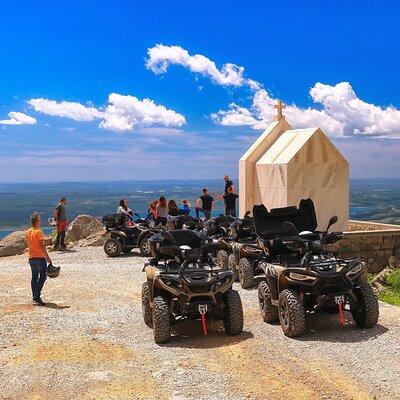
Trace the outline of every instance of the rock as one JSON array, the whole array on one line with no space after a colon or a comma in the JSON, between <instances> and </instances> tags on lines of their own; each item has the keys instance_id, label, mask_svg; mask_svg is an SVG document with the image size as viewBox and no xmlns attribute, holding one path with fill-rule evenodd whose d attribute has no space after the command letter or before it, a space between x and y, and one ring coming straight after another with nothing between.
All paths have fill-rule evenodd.
<instances>
[{"instance_id":1,"label":"rock","mask_svg":"<svg viewBox=\"0 0 400 400\"><path fill-rule=\"evenodd\" d=\"M21 254L27 249L27 244L25 236L25 231L15 231L3 238L0 242L0 257L5 256L11 256Z\"/></svg>"},{"instance_id":2,"label":"rock","mask_svg":"<svg viewBox=\"0 0 400 400\"><path fill-rule=\"evenodd\" d=\"M90 236L102 231L102 224L95 218L91 216L87 215L79 215L76 219L72 221L68 228L66 235L66 243L76 242L81 240L89 238Z\"/></svg>"},{"instance_id":3,"label":"rock","mask_svg":"<svg viewBox=\"0 0 400 400\"><path fill-rule=\"evenodd\" d=\"M106 232L104 231L100 231L91 235L85 239L80 240L76 242L72 242L67 246L70 248L92 246L94 247L99 246L103 246L106 236Z\"/></svg>"}]
</instances>

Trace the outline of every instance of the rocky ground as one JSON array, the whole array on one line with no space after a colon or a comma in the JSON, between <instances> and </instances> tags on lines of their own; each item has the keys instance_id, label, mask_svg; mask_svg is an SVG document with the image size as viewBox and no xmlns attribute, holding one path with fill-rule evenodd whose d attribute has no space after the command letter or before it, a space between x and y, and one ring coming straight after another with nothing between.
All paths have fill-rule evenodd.
<instances>
[{"instance_id":1,"label":"rocky ground","mask_svg":"<svg viewBox=\"0 0 400 400\"><path fill-rule=\"evenodd\" d=\"M381 303L380 324L371 330L358 330L348 314L345 328L339 327L337 316L325 314L309 318L307 332L301 339L289 339L284 337L279 326L264 324L258 312L257 295L255 290L240 290L245 310L245 329L241 336L232 338L225 335L220 324L214 323L210 328L209 336L203 338L199 322L186 323L176 327L175 334L168 345L159 346L154 343L151 329L147 328L142 321L140 291L143 280L142 266L145 260L133 253L117 259L108 259L100 248L91 247L65 253L53 253L54 263L63 267L60 277L46 282L43 297L50 303L44 308L31 305L29 287L30 272L25 255L0 258L0 399L7 399L246 399L400 399L400 309Z\"/></svg>"}]
</instances>

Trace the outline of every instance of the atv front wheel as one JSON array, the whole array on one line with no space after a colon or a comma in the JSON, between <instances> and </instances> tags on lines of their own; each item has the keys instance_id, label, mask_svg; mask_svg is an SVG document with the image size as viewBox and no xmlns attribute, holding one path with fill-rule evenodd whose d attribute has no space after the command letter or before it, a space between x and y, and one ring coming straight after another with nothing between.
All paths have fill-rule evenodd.
<instances>
[{"instance_id":1,"label":"atv front wheel","mask_svg":"<svg viewBox=\"0 0 400 400\"><path fill-rule=\"evenodd\" d=\"M230 289L225 293L226 315L223 321L226 334L234 336L242 334L243 328L243 309L241 299L239 294L236 290Z\"/></svg>"},{"instance_id":2,"label":"atv front wheel","mask_svg":"<svg viewBox=\"0 0 400 400\"><path fill-rule=\"evenodd\" d=\"M297 292L289 289L285 289L280 293L279 298L279 318L282 329L286 337L295 337L300 336L304 332L305 328L305 312L303 304Z\"/></svg>"},{"instance_id":3,"label":"atv front wheel","mask_svg":"<svg viewBox=\"0 0 400 400\"><path fill-rule=\"evenodd\" d=\"M234 281L237 282L239 281L239 275L238 270L236 264L236 259L234 254L232 253L230 253L228 259L228 266L230 270L232 270L234 277Z\"/></svg>"},{"instance_id":4,"label":"atv front wheel","mask_svg":"<svg viewBox=\"0 0 400 400\"><path fill-rule=\"evenodd\" d=\"M140 241L139 248L140 252L142 255L147 257L151 255L150 245L149 244L147 236Z\"/></svg>"},{"instance_id":5,"label":"atv front wheel","mask_svg":"<svg viewBox=\"0 0 400 400\"><path fill-rule=\"evenodd\" d=\"M253 286L254 272L253 266L251 262L248 258L244 257L240 259L239 264L239 280L242 287L243 288L248 289L246 288L251 288Z\"/></svg>"},{"instance_id":6,"label":"atv front wheel","mask_svg":"<svg viewBox=\"0 0 400 400\"><path fill-rule=\"evenodd\" d=\"M358 309L351 310L352 315L355 322L358 327L363 328L370 328L374 327L377 323L379 318L379 306L377 298L373 291L372 286L368 283L363 283L360 287L354 290L358 300Z\"/></svg>"},{"instance_id":7,"label":"atv front wheel","mask_svg":"<svg viewBox=\"0 0 400 400\"><path fill-rule=\"evenodd\" d=\"M122 245L120 241L118 239L114 238L110 238L105 242L104 246L104 250L106 254L110 257L117 257L121 254L122 250Z\"/></svg>"},{"instance_id":8,"label":"atv front wheel","mask_svg":"<svg viewBox=\"0 0 400 400\"><path fill-rule=\"evenodd\" d=\"M157 344L165 343L170 340L170 317L169 308L167 300L163 296L158 296L154 298L153 304L153 308L152 319L154 339Z\"/></svg>"},{"instance_id":9,"label":"atv front wheel","mask_svg":"<svg viewBox=\"0 0 400 400\"><path fill-rule=\"evenodd\" d=\"M142 286L142 312L144 321L146 325L150 328L152 328L153 324L153 320L152 309L150 303L150 296L149 291L148 284L146 281Z\"/></svg>"},{"instance_id":10,"label":"atv front wheel","mask_svg":"<svg viewBox=\"0 0 400 400\"><path fill-rule=\"evenodd\" d=\"M271 323L277 321L279 318L278 312L278 308L272 304L271 300L272 298L270 290L268 285L266 281L261 281L258 286L258 296L260 309L262 317L264 322Z\"/></svg>"},{"instance_id":11,"label":"atv front wheel","mask_svg":"<svg viewBox=\"0 0 400 400\"><path fill-rule=\"evenodd\" d=\"M228 267L228 258L229 256L227 251L223 249L222 249L217 252L217 258L216 262L217 266L221 268L222 269L227 269Z\"/></svg>"}]
</instances>

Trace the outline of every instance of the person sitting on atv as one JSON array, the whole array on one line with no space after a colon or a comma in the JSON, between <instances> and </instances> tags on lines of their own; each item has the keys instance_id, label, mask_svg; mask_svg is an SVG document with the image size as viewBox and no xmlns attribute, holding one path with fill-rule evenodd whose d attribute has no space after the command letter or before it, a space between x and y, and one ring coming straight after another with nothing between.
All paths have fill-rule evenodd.
<instances>
[{"instance_id":1,"label":"person sitting on atv","mask_svg":"<svg viewBox=\"0 0 400 400\"><path fill-rule=\"evenodd\" d=\"M129 208L125 199L121 199L119 203L119 206L117 210L117 214L124 215L126 216L126 220L127 222L132 221L133 213L131 209Z\"/></svg>"},{"instance_id":2,"label":"person sitting on atv","mask_svg":"<svg viewBox=\"0 0 400 400\"><path fill-rule=\"evenodd\" d=\"M179 215L189 215L190 213L190 204L188 200L183 198L182 203L179 208Z\"/></svg>"},{"instance_id":3,"label":"person sitting on atv","mask_svg":"<svg viewBox=\"0 0 400 400\"><path fill-rule=\"evenodd\" d=\"M168 214L171 216L178 216L179 214L179 209L175 201L176 200L171 199L168 203Z\"/></svg>"},{"instance_id":4,"label":"person sitting on atv","mask_svg":"<svg viewBox=\"0 0 400 400\"><path fill-rule=\"evenodd\" d=\"M156 208L157 217L156 218L156 225L163 224L161 225L166 225L167 221L168 211L168 205L165 197L161 196L157 205Z\"/></svg>"}]
</instances>

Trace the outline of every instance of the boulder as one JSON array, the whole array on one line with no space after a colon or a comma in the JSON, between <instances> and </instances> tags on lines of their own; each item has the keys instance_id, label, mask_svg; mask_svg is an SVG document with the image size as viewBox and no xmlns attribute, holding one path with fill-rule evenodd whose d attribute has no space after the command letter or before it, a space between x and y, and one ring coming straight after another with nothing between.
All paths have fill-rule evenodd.
<instances>
[{"instance_id":1,"label":"boulder","mask_svg":"<svg viewBox=\"0 0 400 400\"><path fill-rule=\"evenodd\" d=\"M27 244L25 236L26 231L16 231L11 233L5 237L0 241L0 257L5 256L11 256L21 254L27 249Z\"/></svg>"},{"instance_id":2,"label":"boulder","mask_svg":"<svg viewBox=\"0 0 400 400\"><path fill-rule=\"evenodd\" d=\"M101 225L100 221L93 217L88 215L79 215L76 219L71 222L66 233L66 243L76 242L89 237L103 230L102 223Z\"/></svg>"},{"instance_id":3,"label":"boulder","mask_svg":"<svg viewBox=\"0 0 400 400\"><path fill-rule=\"evenodd\" d=\"M105 231L100 231L91 235L85 239L82 239L76 242L70 242L68 246L68 248L73 249L71 248L84 247L91 246L95 247L99 246L103 246L105 241L106 233Z\"/></svg>"}]
</instances>

